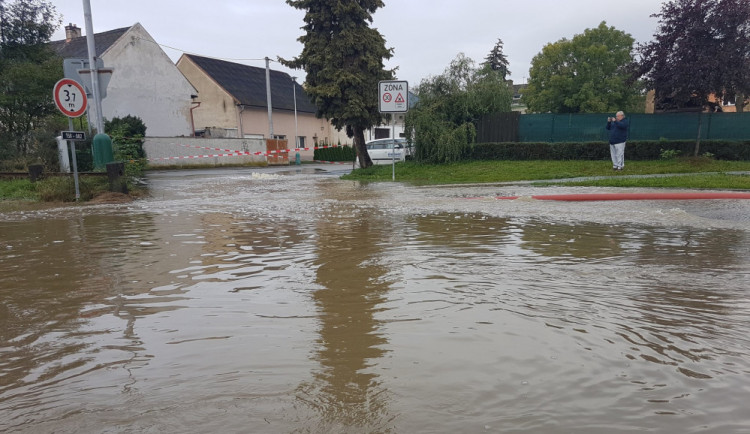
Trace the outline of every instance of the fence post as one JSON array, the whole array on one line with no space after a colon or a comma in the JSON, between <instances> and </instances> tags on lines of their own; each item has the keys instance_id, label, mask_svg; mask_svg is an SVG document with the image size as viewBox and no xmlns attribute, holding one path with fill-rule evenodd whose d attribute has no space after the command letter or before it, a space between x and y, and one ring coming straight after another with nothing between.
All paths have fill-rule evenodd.
<instances>
[{"instance_id":1,"label":"fence post","mask_svg":"<svg viewBox=\"0 0 750 434\"><path fill-rule=\"evenodd\" d=\"M106 169L109 181L109 190L113 192L120 192L126 194L128 193L127 184L123 176L124 174L124 162L112 162L106 164Z\"/></svg>"},{"instance_id":2,"label":"fence post","mask_svg":"<svg viewBox=\"0 0 750 434\"><path fill-rule=\"evenodd\" d=\"M31 183L35 182L42 177L43 169L43 165L35 164L37 165L30 165L28 166L29 172L29 177Z\"/></svg>"}]
</instances>

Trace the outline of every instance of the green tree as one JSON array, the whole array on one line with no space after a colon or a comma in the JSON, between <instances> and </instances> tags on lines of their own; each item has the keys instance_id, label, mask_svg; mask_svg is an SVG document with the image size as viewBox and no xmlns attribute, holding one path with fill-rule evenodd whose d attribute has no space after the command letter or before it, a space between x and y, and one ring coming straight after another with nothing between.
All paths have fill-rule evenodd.
<instances>
[{"instance_id":1,"label":"green tree","mask_svg":"<svg viewBox=\"0 0 750 434\"><path fill-rule=\"evenodd\" d=\"M746 96L750 94L750 15L750 3L746 0L671 0L663 4L660 13L653 15L659 18L659 27L653 41L639 46L638 50L641 55L637 76L645 78L649 87L655 91L655 107L661 110L701 109L709 103L709 97L713 95L720 100L737 100L737 108L741 111Z\"/></svg>"},{"instance_id":2,"label":"green tree","mask_svg":"<svg viewBox=\"0 0 750 434\"><path fill-rule=\"evenodd\" d=\"M406 129L409 140L416 144L415 159L422 162L437 163L460 161L476 140L476 124L484 114L509 111L512 97L509 87L500 71L493 70L491 66L486 64L480 69L476 69L474 61L460 53L452 62L442 75L423 80L416 90L418 101L406 116Z\"/></svg>"},{"instance_id":3,"label":"green tree","mask_svg":"<svg viewBox=\"0 0 750 434\"><path fill-rule=\"evenodd\" d=\"M500 73L504 80L510 75L508 60L503 51L503 40L499 38L496 44L485 59L483 66L487 65L493 70Z\"/></svg>"},{"instance_id":4,"label":"green tree","mask_svg":"<svg viewBox=\"0 0 750 434\"><path fill-rule=\"evenodd\" d=\"M642 106L644 98L637 85L630 80L634 39L628 34L602 23L596 28L588 29L569 40L565 38L545 46L542 51L533 58L528 85L525 89L523 98L531 112L571 113L600 113L620 110L633 111Z\"/></svg>"},{"instance_id":5,"label":"green tree","mask_svg":"<svg viewBox=\"0 0 750 434\"><path fill-rule=\"evenodd\" d=\"M298 39L303 45L303 52L292 60L279 60L288 67L306 70L305 90L317 107L319 116L327 118L338 130L344 129L353 140L361 167L368 167L373 164L367 152L364 142L364 130L381 123L382 117L378 109L378 81L393 79L393 71L384 69L384 60L392 57L392 50L385 47L385 40L378 30L370 27L372 16L384 4L382 0L287 0L288 4L298 9L306 11L303 28L304 34Z\"/></svg>"},{"instance_id":6,"label":"green tree","mask_svg":"<svg viewBox=\"0 0 750 434\"><path fill-rule=\"evenodd\" d=\"M62 62L46 45L60 21L51 3L41 0L18 0L9 4L0 0L0 90L0 158L23 158L28 156L38 143L32 131L42 126L57 113L51 95L54 84L62 75Z\"/></svg>"}]
</instances>

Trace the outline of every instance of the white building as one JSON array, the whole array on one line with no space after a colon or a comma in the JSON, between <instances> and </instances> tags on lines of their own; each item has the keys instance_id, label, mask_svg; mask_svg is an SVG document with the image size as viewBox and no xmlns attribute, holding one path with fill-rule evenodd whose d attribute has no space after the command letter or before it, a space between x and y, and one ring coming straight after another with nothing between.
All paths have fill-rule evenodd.
<instances>
[{"instance_id":1,"label":"white building","mask_svg":"<svg viewBox=\"0 0 750 434\"><path fill-rule=\"evenodd\" d=\"M112 68L113 72L107 90L107 96L102 101L102 109L105 119L121 118L130 115L140 117L147 126L146 135L152 137L164 137L187 136L192 135L191 116L192 98L198 93L140 23L132 26L95 34L96 57L101 58L106 68ZM50 42L51 47L64 59L76 58L88 60L87 39L81 35L81 29L70 23L66 28L66 40ZM90 100L89 109L89 121L92 126L97 115L95 105Z\"/></svg>"}]
</instances>

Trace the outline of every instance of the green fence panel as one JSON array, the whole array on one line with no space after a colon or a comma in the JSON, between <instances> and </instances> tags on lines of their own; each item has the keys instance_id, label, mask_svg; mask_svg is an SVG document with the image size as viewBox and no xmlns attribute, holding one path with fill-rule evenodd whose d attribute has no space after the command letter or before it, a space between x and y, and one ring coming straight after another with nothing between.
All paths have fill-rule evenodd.
<instances>
[{"instance_id":1,"label":"green fence panel","mask_svg":"<svg viewBox=\"0 0 750 434\"><path fill-rule=\"evenodd\" d=\"M630 123L629 140L658 140L662 139L675 140L693 140L697 138L699 117L705 124L707 115L701 116L697 113L666 113L662 114L633 114L628 116ZM701 135L704 140L708 132L708 128L701 128Z\"/></svg>"},{"instance_id":2,"label":"green fence panel","mask_svg":"<svg viewBox=\"0 0 750 434\"><path fill-rule=\"evenodd\" d=\"M750 113L715 113L710 115L707 125L708 135L709 139L724 140L746 140L750 139Z\"/></svg>"},{"instance_id":3,"label":"green fence panel","mask_svg":"<svg viewBox=\"0 0 750 434\"><path fill-rule=\"evenodd\" d=\"M699 125L701 140L750 140L750 113L665 113L663 114L637 114L627 115L630 122L629 140L694 140L698 137ZM546 142L550 143L571 142L607 141L606 119L614 114L606 113L602 114L527 114L519 117L519 142Z\"/></svg>"}]
</instances>

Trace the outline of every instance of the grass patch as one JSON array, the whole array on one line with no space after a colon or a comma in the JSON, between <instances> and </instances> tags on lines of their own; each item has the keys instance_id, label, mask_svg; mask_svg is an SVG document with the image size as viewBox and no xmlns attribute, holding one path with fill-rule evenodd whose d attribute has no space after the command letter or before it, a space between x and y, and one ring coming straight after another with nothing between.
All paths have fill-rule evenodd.
<instances>
[{"instance_id":1,"label":"grass patch","mask_svg":"<svg viewBox=\"0 0 750 434\"><path fill-rule=\"evenodd\" d=\"M0 181L0 198L4 200L23 200L53 202L75 202L75 183L73 177L63 176L51 176L33 183L26 179L20 180L8 180ZM104 192L108 191L109 186L108 178L99 176L81 176L79 182L80 200L87 201Z\"/></svg>"},{"instance_id":2,"label":"grass patch","mask_svg":"<svg viewBox=\"0 0 750 434\"><path fill-rule=\"evenodd\" d=\"M612 187L677 188L700 189L743 190L750 190L750 175L733 175L721 173L722 174L697 174L674 176L638 178L627 178L621 177L597 180L574 182L535 183L534 185L555 185Z\"/></svg>"},{"instance_id":3,"label":"grass patch","mask_svg":"<svg viewBox=\"0 0 750 434\"><path fill-rule=\"evenodd\" d=\"M740 176L725 174L729 172L739 172L750 171L750 161L726 161L700 157L647 161L637 161L627 162L625 171L613 171L609 162L577 160L565 161L477 161L438 165L419 164L412 162L396 163L396 180L420 185L431 184L492 183L544 180L558 180L581 177L612 177L612 182L620 177L624 185L634 180L625 180L628 175L634 175L723 173L723 176L699 177L693 182L702 182L703 187L695 188L726 188L727 183L732 184L732 188L746 188L743 180L733 183ZM391 181L392 169L389 164L362 169L356 169L341 179L384 182ZM692 188L685 185L691 177L679 176L672 180L660 177L643 178L638 186L670 186ZM584 181L575 185L596 185L596 181Z\"/></svg>"},{"instance_id":4,"label":"grass patch","mask_svg":"<svg viewBox=\"0 0 750 434\"><path fill-rule=\"evenodd\" d=\"M0 181L0 198L11 200L38 200L39 196L36 189L37 184L31 182L27 179L13 179L15 180Z\"/></svg>"}]
</instances>

